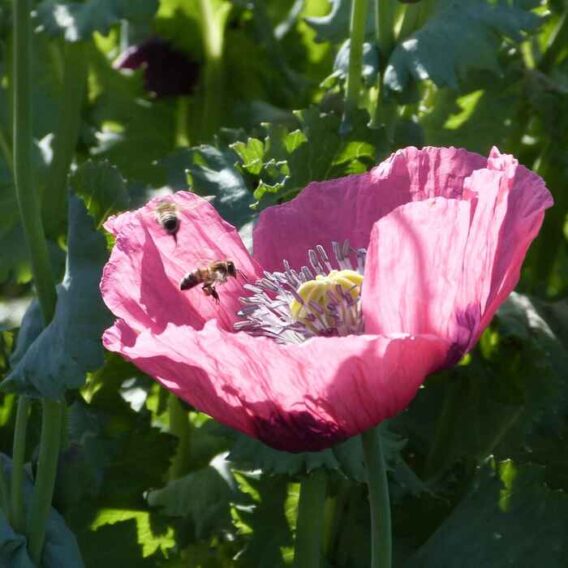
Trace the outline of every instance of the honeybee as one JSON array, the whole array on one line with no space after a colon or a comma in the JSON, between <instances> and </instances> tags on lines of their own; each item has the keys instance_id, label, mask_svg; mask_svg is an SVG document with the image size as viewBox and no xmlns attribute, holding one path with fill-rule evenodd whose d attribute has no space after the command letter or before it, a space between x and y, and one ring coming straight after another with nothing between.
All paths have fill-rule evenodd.
<instances>
[{"instance_id":1,"label":"honeybee","mask_svg":"<svg viewBox=\"0 0 568 568\"><path fill-rule=\"evenodd\" d=\"M223 284L227 281L229 277L237 278L239 273L233 261L229 260L218 260L212 262L206 266L199 267L192 271L187 273L181 280L180 285L180 290L189 290L201 284L203 292L206 296L211 296L217 302L219 302L219 295L216 289L216 286Z\"/></svg>"},{"instance_id":2,"label":"honeybee","mask_svg":"<svg viewBox=\"0 0 568 568\"><path fill-rule=\"evenodd\" d=\"M180 226L180 220L178 216L178 207L173 203L166 200L161 200L157 206L155 212L156 219L163 229L176 240L176 236Z\"/></svg>"}]
</instances>

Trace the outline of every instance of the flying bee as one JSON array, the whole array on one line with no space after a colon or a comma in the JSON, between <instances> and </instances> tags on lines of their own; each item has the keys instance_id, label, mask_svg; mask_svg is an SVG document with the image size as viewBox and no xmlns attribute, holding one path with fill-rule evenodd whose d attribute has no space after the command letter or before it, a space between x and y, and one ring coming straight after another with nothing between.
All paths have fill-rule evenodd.
<instances>
[{"instance_id":1,"label":"flying bee","mask_svg":"<svg viewBox=\"0 0 568 568\"><path fill-rule=\"evenodd\" d=\"M218 260L212 262L206 266L199 267L192 271L187 273L181 280L180 285L180 290L188 290L202 284L203 293L207 296L212 296L217 303L219 302L219 295L216 289L217 286L226 283L229 277L236 278L240 272L237 269L233 261L229 260L222 261Z\"/></svg>"},{"instance_id":2,"label":"flying bee","mask_svg":"<svg viewBox=\"0 0 568 568\"><path fill-rule=\"evenodd\" d=\"M166 200L161 200L157 206L155 212L156 220L166 232L177 240L176 236L180 226L180 220L178 216L178 207L173 203Z\"/></svg>"}]
</instances>

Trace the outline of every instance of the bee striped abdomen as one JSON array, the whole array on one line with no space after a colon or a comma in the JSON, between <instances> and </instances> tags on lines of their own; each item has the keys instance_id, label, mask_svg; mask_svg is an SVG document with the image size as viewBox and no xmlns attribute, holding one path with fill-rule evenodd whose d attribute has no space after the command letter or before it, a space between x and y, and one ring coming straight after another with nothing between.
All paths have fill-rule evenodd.
<instances>
[{"instance_id":1,"label":"bee striped abdomen","mask_svg":"<svg viewBox=\"0 0 568 568\"><path fill-rule=\"evenodd\" d=\"M159 204L156 209L156 219L163 229L170 235L175 237L180 227L180 221L177 208L174 204L166 201Z\"/></svg>"},{"instance_id":2,"label":"bee striped abdomen","mask_svg":"<svg viewBox=\"0 0 568 568\"><path fill-rule=\"evenodd\" d=\"M201 272L198 268L198 270L191 272L187 273L182 279L180 283L180 290L187 290L192 288L203 282L203 277L201 276Z\"/></svg>"}]
</instances>

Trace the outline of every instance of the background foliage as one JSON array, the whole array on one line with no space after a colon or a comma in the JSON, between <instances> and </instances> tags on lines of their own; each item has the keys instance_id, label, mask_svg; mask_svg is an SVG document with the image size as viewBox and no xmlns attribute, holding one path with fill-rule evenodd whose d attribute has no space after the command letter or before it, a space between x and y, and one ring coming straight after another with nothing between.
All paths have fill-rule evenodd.
<instances>
[{"instance_id":1,"label":"background foliage","mask_svg":"<svg viewBox=\"0 0 568 568\"><path fill-rule=\"evenodd\" d=\"M279 566L292 564L299 482L304 473L321 469L329 478L324 518L326 566L355 568L369 566L369 515L360 440L354 439L319 454L292 455L276 451L225 428L175 400L133 366L102 350L99 336L110 320L97 292L100 273L112 244L100 226L108 215L138 205L159 191L187 189L209 196L222 215L240 228L246 242L258 210L296 195L309 182L365 171L397 148L409 145L455 145L486 154L494 144L543 176L556 202L530 252L518 291L507 301L473 353L454 369L430 378L408 410L383 428L393 509L395 565L412 567L563 566L568 552L568 300L568 157L568 5L562 0L429 0L395 6L396 43L386 55L376 50L370 1L360 108L341 129L351 6L349 0L211 0L209 13L198 0L131 0L37 1L34 16L34 172L59 285L57 315L44 330L37 305L32 301L31 274L17 210L12 168L11 3L0 0L0 372L4 377L0 402L0 446L8 472L18 393L51 397L65 395L68 404L54 502L43 561L49 567L87 567ZM23 542L0 514L0 565L32 566ZM40 414L34 401L27 441L28 484L37 459ZM377 80L382 81L381 101L393 114L392 129L367 127L377 93ZM132 58L146 65L133 70L117 69L127 48Z\"/></svg>"}]
</instances>

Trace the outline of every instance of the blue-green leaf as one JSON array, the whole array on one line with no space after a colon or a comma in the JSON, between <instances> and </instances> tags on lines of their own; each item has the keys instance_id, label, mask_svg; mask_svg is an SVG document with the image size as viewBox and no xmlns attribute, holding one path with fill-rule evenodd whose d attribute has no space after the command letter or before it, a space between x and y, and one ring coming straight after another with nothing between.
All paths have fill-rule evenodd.
<instances>
[{"instance_id":1,"label":"blue-green leaf","mask_svg":"<svg viewBox=\"0 0 568 568\"><path fill-rule=\"evenodd\" d=\"M461 78L468 72L475 69L482 69L497 72L501 69L498 61L499 47L504 36L516 41L521 41L525 32L532 30L539 24L539 18L534 14L509 3L490 3L484 0L441 0L435 13L422 28L407 38L394 49L385 73L385 84L394 91L403 91L412 79L417 80L430 79L439 86L448 86L457 90Z\"/></svg>"},{"instance_id":2,"label":"blue-green leaf","mask_svg":"<svg viewBox=\"0 0 568 568\"><path fill-rule=\"evenodd\" d=\"M25 334L18 343L16 360L11 373L2 385L5 390L13 390L35 396L43 396L54 399L62 397L66 389L82 387L86 373L100 367L104 361L103 350L100 339L103 331L110 323L111 319L102 301L99 290L102 267L107 257L105 238L96 231L83 203L77 197L71 197L69 206L70 216L67 268L65 277L58 291L58 299L55 316L51 323L36 336L39 327L37 321L38 314L37 306L31 305L25 324Z\"/></svg>"}]
</instances>

